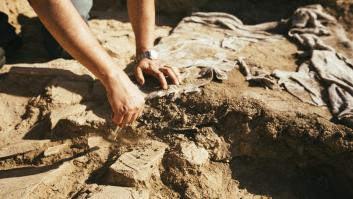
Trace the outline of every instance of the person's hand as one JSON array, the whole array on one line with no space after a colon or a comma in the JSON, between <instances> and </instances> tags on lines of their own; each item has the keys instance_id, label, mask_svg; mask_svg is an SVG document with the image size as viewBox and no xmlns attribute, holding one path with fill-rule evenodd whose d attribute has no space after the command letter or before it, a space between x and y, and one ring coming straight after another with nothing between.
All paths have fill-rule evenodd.
<instances>
[{"instance_id":1,"label":"person's hand","mask_svg":"<svg viewBox=\"0 0 353 199\"><path fill-rule=\"evenodd\" d=\"M107 96L113 112L112 121L121 127L123 127L132 123L142 114L145 102L144 95L137 87L137 86L133 84L126 74L122 71L119 71L114 74L110 75L110 77L105 81L105 85L107 92Z\"/></svg>"},{"instance_id":2,"label":"person's hand","mask_svg":"<svg viewBox=\"0 0 353 199\"><path fill-rule=\"evenodd\" d=\"M159 80L160 84L163 89L168 89L168 84L166 78L167 77L171 79L174 84L179 85L180 83L179 75L170 67L163 63L162 61L158 60L153 60L146 58L141 60L140 60L135 67L134 72L136 78L139 84L142 85L145 83L144 74L142 73L145 73L154 77Z\"/></svg>"}]
</instances>

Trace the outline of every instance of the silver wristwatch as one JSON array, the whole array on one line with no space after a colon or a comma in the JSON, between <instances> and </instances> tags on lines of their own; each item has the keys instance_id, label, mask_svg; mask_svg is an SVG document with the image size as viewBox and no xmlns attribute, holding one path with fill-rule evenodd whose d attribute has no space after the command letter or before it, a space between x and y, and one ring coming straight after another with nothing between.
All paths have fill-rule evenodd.
<instances>
[{"instance_id":1,"label":"silver wristwatch","mask_svg":"<svg viewBox=\"0 0 353 199\"><path fill-rule=\"evenodd\" d=\"M136 63L142 60L143 59L147 58L148 59L155 60L153 59L158 59L158 54L157 52L153 50L148 50L150 51L146 51L139 54L137 54L135 59Z\"/></svg>"}]
</instances>

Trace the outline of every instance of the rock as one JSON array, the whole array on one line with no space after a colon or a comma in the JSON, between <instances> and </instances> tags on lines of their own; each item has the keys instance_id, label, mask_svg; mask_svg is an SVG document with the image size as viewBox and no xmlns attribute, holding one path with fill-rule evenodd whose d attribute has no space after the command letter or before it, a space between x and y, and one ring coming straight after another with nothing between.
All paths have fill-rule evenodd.
<instances>
[{"instance_id":1,"label":"rock","mask_svg":"<svg viewBox=\"0 0 353 199\"><path fill-rule=\"evenodd\" d=\"M200 187L197 187L197 191L195 193L199 192L200 196L206 196L209 198L242 198L237 194L238 190L236 183L229 174L232 172L228 167L228 166L221 163L212 163L208 168L204 167L200 168L198 182L200 183Z\"/></svg>"},{"instance_id":2,"label":"rock","mask_svg":"<svg viewBox=\"0 0 353 199\"><path fill-rule=\"evenodd\" d=\"M182 124L186 125L187 124L189 120L187 115L185 113L182 117Z\"/></svg>"},{"instance_id":3,"label":"rock","mask_svg":"<svg viewBox=\"0 0 353 199\"><path fill-rule=\"evenodd\" d=\"M131 187L136 186L140 184L144 185L148 185L152 175L156 173L159 174L158 169L165 152L167 145L156 141L153 141L142 147L137 148L130 152L125 153L119 157L117 161L112 165L110 166L109 171L106 178L108 183L114 185Z\"/></svg>"},{"instance_id":4,"label":"rock","mask_svg":"<svg viewBox=\"0 0 353 199\"><path fill-rule=\"evenodd\" d=\"M223 138L218 136L211 127L207 127L200 129L195 136L195 142L199 145L203 146L208 151L210 155L212 160L218 161L225 160L229 159L231 156L231 154L229 150L229 144L225 142Z\"/></svg>"},{"instance_id":5,"label":"rock","mask_svg":"<svg viewBox=\"0 0 353 199\"><path fill-rule=\"evenodd\" d=\"M131 25L128 23L124 23L120 21L116 20L105 20L103 21L99 19L91 19L89 23L90 28L100 43L115 60L120 66L125 66L131 62L131 57L135 52L135 48L133 44L134 42L134 36ZM99 13L95 13L97 17L103 16ZM103 27L106 31L101 31ZM120 45L125 47L123 48L119 47ZM113 11L116 12L118 11Z\"/></svg>"},{"instance_id":6,"label":"rock","mask_svg":"<svg viewBox=\"0 0 353 199\"><path fill-rule=\"evenodd\" d=\"M190 163L182 157L176 147L176 150L169 150L170 153L168 153L163 161L165 172L169 175L164 178L163 184L170 184L173 186L182 188L184 192L181 194L180 198L192 199L197 198L242 198L235 195L237 191L237 186L236 182L232 177L232 171L227 164L222 163L218 162L210 162L203 166L190 165ZM191 146L193 145L189 143Z\"/></svg>"},{"instance_id":7,"label":"rock","mask_svg":"<svg viewBox=\"0 0 353 199\"><path fill-rule=\"evenodd\" d=\"M191 165L201 165L205 164L208 160L209 158L209 154L207 150L201 147L197 147L194 142L185 142L180 144L181 151L181 157L188 161Z\"/></svg>"},{"instance_id":8,"label":"rock","mask_svg":"<svg viewBox=\"0 0 353 199\"><path fill-rule=\"evenodd\" d=\"M135 188L122 187L112 186L101 186L99 187L100 191L96 193L94 193L90 196L87 198L94 199L148 199L149 197L149 191L145 189L140 190L136 190Z\"/></svg>"},{"instance_id":9,"label":"rock","mask_svg":"<svg viewBox=\"0 0 353 199\"><path fill-rule=\"evenodd\" d=\"M50 145L50 140L24 140L19 143L11 144L13 145L4 146L0 148L0 159L3 158L10 157L19 154L23 154L32 151L40 150L45 148Z\"/></svg>"},{"instance_id":10,"label":"rock","mask_svg":"<svg viewBox=\"0 0 353 199\"><path fill-rule=\"evenodd\" d=\"M50 112L49 118L52 130L53 129L54 129L58 122L63 119L68 117L71 115L75 115L84 112L87 108L87 106L79 104L78 104L71 106L67 106L60 108L55 109Z\"/></svg>"},{"instance_id":11,"label":"rock","mask_svg":"<svg viewBox=\"0 0 353 199\"><path fill-rule=\"evenodd\" d=\"M4 178L0 179L0 184L1 190L2 190L0 194L1 198L27 198L31 191L31 189L37 187L39 182L41 182L49 173L53 174L53 171L50 171L46 173L41 173L37 175L32 175L24 177L20 178L22 177Z\"/></svg>"},{"instance_id":12,"label":"rock","mask_svg":"<svg viewBox=\"0 0 353 199\"><path fill-rule=\"evenodd\" d=\"M86 105L76 104L76 105L61 107L63 108L57 108L51 111L50 116L49 116L52 132L54 135L62 137L68 137L77 136L77 134L91 134L89 133L98 134L107 134L108 130L113 128L110 120L107 120L108 116L106 116L110 110L105 106L96 106L88 108ZM103 112L106 111L106 113L99 113L95 110L99 110Z\"/></svg>"},{"instance_id":13,"label":"rock","mask_svg":"<svg viewBox=\"0 0 353 199\"><path fill-rule=\"evenodd\" d=\"M54 79L46 89L46 96L50 102L51 103L55 105L63 104L72 105L80 103L83 99L89 95L90 90L90 86L89 82L83 81L70 81L66 80Z\"/></svg>"},{"instance_id":14,"label":"rock","mask_svg":"<svg viewBox=\"0 0 353 199\"><path fill-rule=\"evenodd\" d=\"M64 144L59 145L51 147L50 147L44 151L44 156L46 157L57 154L61 153L63 151L69 147L69 144L68 143L64 143Z\"/></svg>"},{"instance_id":15,"label":"rock","mask_svg":"<svg viewBox=\"0 0 353 199\"><path fill-rule=\"evenodd\" d=\"M72 124L77 127L81 127L88 126L93 128L91 129L97 129L100 127L108 127L106 119L99 116L92 111L90 110L80 113L78 113L74 115L70 115L65 118L62 118L62 121L65 121Z\"/></svg>"},{"instance_id":16,"label":"rock","mask_svg":"<svg viewBox=\"0 0 353 199\"><path fill-rule=\"evenodd\" d=\"M99 149L96 153L98 154L102 161L107 161L109 156L111 143L106 140L100 136L92 136L88 138L88 147L90 148L99 147Z\"/></svg>"},{"instance_id":17,"label":"rock","mask_svg":"<svg viewBox=\"0 0 353 199\"><path fill-rule=\"evenodd\" d=\"M66 79L64 80L83 81L91 81L96 78L92 73L77 61L75 60L56 59L50 62L31 64L27 64L5 65L0 71L2 73L8 73L12 75L27 76L35 77L39 78L56 77L61 77Z\"/></svg>"},{"instance_id":18,"label":"rock","mask_svg":"<svg viewBox=\"0 0 353 199\"><path fill-rule=\"evenodd\" d=\"M0 181L0 198L45 198L50 194L46 193L46 188L55 189L55 184L66 184L69 188L72 184L66 177L62 177L74 170L73 164L69 163L65 163L58 167L54 167L50 169L32 168L22 169L22 172L10 171L0 171L1 176ZM61 194L66 191L61 190ZM55 196L59 198L59 195Z\"/></svg>"}]
</instances>

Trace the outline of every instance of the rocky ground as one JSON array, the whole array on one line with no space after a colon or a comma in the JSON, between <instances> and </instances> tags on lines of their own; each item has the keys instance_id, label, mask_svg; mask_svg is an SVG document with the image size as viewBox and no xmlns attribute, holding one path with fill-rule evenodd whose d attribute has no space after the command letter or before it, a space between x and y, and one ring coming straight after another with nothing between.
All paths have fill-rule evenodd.
<instances>
[{"instance_id":1,"label":"rocky ground","mask_svg":"<svg viewBox=\"0 0 353 199\"><path fill-rule=\"evenodd\" d=\"M0 72L0 192L1 198L234 198L353 198L353 129L331 122L331 114L326 107L315 107L300 101L284 91L268 90L248 84L239 70L233 70L229 75L229 80L222 82L213 82L196 94L184 95L177 99L166 97L147 101L147 106L142 117L133 126L117 131L110 119L111 112L101 85L84 67L75 61L62 59L50 60L41 41L38 20L26 1L3 0L0 4L0 10L10 14L10 20L24 40L24 45ZM296 8L309 2L280 0L262 1L238 1L232 2L224 0L224 4L213 4L207 1L193 1L185 6L182 1L159 2L158 7L163 13L158 16L157 37L165 37L185 14L192 10L219 11L231 12L250 24L285 18L291 15ZM96 4L89 25L101 43L123 68L132 62L134 51L134 37L124 8L116 8L124 2L114 3L115 8L104 3ZM238 54L250 64L269 70L277 69L296 70L298 59L295 55L299 47L285 39L266 45L259 43L250 44ZM336 16L352 36L352 3L325 1L328 10ZM181 9L175 14L176 9L169 9L174 5Z\"/></svg>"}]
</instances>

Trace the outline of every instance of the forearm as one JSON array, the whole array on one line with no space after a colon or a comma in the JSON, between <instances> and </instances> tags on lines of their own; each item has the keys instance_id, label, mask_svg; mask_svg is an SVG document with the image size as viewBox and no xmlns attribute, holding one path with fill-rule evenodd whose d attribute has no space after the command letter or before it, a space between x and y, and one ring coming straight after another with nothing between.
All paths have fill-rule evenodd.
<instances>
[{"instance_id":1,"label":"forearm","mask_svg":"<svg viewBox=\"0 0 353 199\"><path fill-rule=\"evenodd\" d=\"M149 50L153 47L154 40L155 16L155 4L154 0L127 0L128 6L129 17L135 34L136 48L136 53L138 53Z\"/></svg>"},{"instance_id":2,"label":"forearm","mask_svg":"<svg viewBox=\"0 0 353 199\"><path fill-rule=\"evenodd\" d=\"M66 51L85 66L105 84L105 80L112 74L113 70L120 70L115 67L112 59L94 37L89 28L73 6L70 0L31 0L31 5L38 15L42 22L59 43L61 44Z\"/></svg>"}]
</instances>

